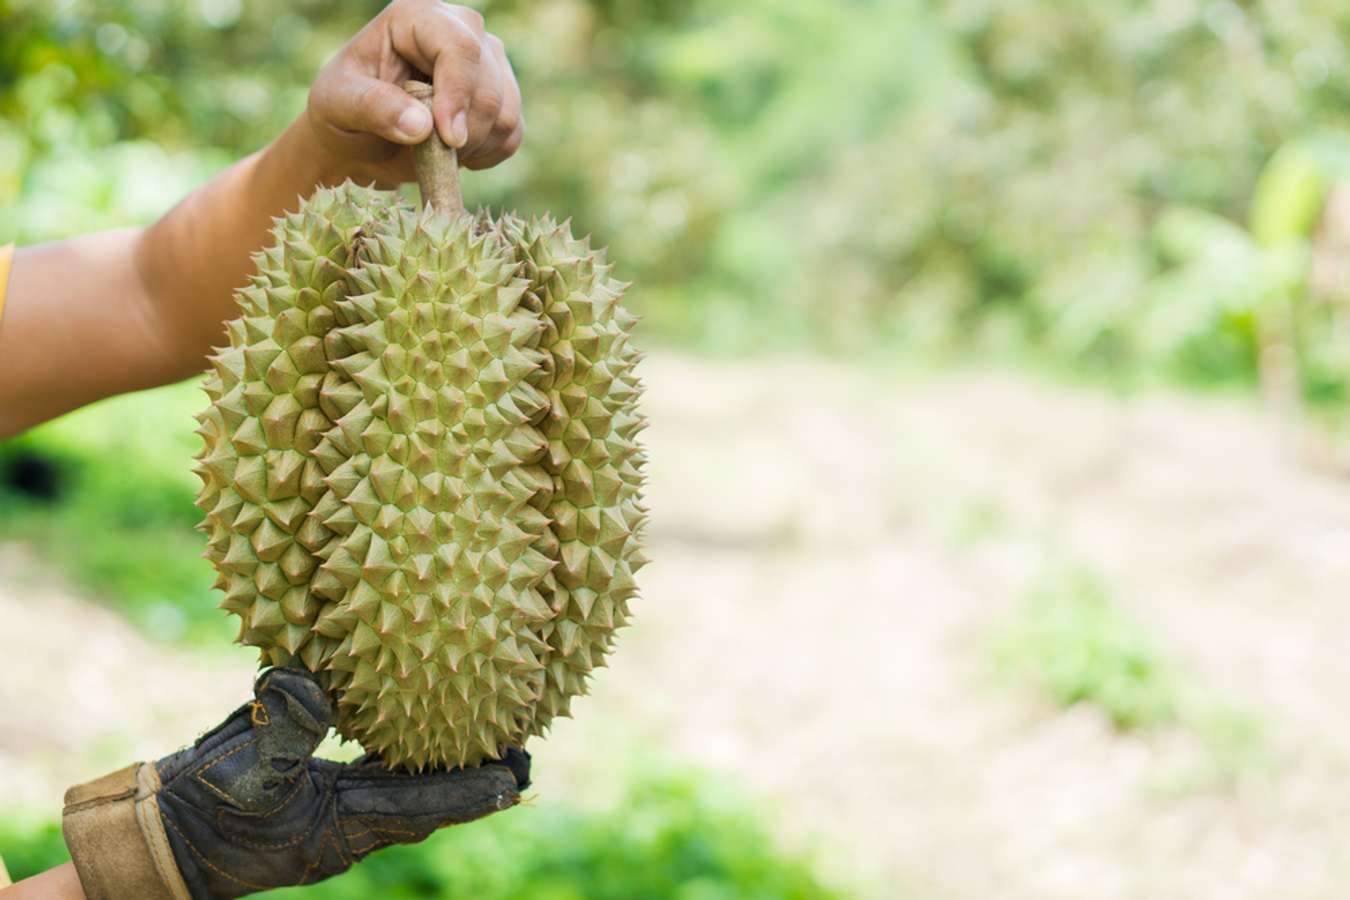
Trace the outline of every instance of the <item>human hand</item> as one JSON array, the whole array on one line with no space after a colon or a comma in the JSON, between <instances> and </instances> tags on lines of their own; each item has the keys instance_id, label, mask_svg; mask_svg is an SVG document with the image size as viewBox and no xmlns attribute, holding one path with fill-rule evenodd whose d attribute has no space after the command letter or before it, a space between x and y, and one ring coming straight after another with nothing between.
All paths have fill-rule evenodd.
<instances>
[{"instance_id":1,"label":"human hand","mask_svg":"<svg viewBox=\"0 0 1350 900\"><path fill-rule=\"evenodd\" d=\"M519 87L500 38L485 31L483 17L472 9L435 0L394 0L356 35L322 70L310 90L306 118L322 148L341 161L347 176L384 187L414 179L410 147L428 138L434 128L446 144L458 150L460 164L471 169L489 168L509 158L520 145L524 131ZM419 73L430 77L436 91L432 116L400 86Z\"/></svg>"},{"instance_id":2,"label":"human hand","mask_svg":"<svg viewBox=\"0 0 1350 900\"><path fill-rule=\"evenodd\" d=\"M420 842L441 826L464 823L514 805L529 782L529 754L512 748L501 761L474 768L419 774L393 773L372 757L344 765L311 756L329 729L332 711L327 695L307 671L274 668L257 679L255 697L192 746L155 762L68 791L64 831L88 896L233 898L280 886L311 884L341 873L370 853L393 844Z\"/></svg>"}]
</instances>

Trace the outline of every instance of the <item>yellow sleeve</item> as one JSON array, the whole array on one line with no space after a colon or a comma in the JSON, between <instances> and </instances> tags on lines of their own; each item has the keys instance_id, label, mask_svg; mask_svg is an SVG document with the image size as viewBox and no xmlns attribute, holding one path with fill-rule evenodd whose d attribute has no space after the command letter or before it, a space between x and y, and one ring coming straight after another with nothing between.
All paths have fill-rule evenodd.
<instances>
[{"instance_id":1,"label":"yellow sleeve","mask_svg":"<svg viewBox=\"0 0 1350 900\"><path fill-rule=\"evenodd\" d=\"M14 249L14 244L0 246L0 321L3 321L7 286Z\"/></svg>"}]
</instances>

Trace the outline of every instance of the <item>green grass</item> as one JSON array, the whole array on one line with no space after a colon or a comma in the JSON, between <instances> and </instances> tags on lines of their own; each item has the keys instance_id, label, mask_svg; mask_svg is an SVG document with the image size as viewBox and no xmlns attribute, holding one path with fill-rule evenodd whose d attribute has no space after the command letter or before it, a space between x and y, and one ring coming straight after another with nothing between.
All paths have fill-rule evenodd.
<instances>
[{"instance_id":1,"label":"green grass","mask_svg":"<svg viewBox=\"0 0 1350 900\"><path fill-rule=\"evenodd\" d=\"M1264 727L1258 716L1215 694L1170 657L1143 626L1123 611L1114 601L1103 579L1090 569L1076 565L1047 566L1028 591L1016 614L993 634L992 651L998 670L1033 685L1058 706L1088 705L1101 711L1119 731L1139 731L1174 726L1192 733L1206 750L1206 772L1188 777L1191 782L1223 780L1266 763Z\"/></svg>"},{"instance_id":2,"label":"green grass","mask_svg":"<svg viewBox=\"0 0 1350 900\"><path fill-rule=\"evenodd\" d=\"M59 822L37 822L8 820L0 824L0 855L11 878L16 882L67 861L70 857L65 846Z\"/></svg>"},{"instance_id":3,"label":"green grass","mask_svg":"<svg viewBox=\"0 0 1350 900\"><path fill-rule=\"evenodd\" d=\"M208 636L217 640L232 633L213 596L211 567L200 557L205 539L193 529L201 517L193 504L197 483L189 468L197 446L193 414L206 402L193 385L185 384L112 399L83 409L0 445L0 538L22 540L94 595L119 610L150 635L172 641ZM52 497L22 489L14 483L36 467L50 483Z\"/></svg>"},{"instance_id":4,"label":"green grass","mask_svg":"<svg viewBox=\"0 0 1350 900\"><path fill-rule=\"evenodd\" d=\"M1061 707L1085 703L1102 710L1119 729L1145 727L1176 721L1180 705L1178 676L1143 628L1116 608L1099 578L1081 567L1065 567L1046 571L1029 590L1017 615L996 634L993 653L1000 668L1030 680Z\"/></svg>"},{"instance_id":5,"label":"green grass","mask_svg":"<svg viewBox=\"0 0 1350 900\"><path fill-rule=\"evenodd\" d=\"M948 511L942 524L944 535L950 544L956 549L971 549L986 541L997 537L1009 528L1009 513L997 497L980 495L961 499Z\"/></svg>"},{"instance_id":6,"label":"green grass","mask_svg":"<svg viewBox=\"0 0 1350 900\"><path fill-rule=\"evenodd\" d=\"M811 860L790 856L777 847L763 826L761 815L729 785L695 773L686 772L649 777L630 786L613 807L590 812L553 804L527 805L470 825L444 830L420 845L391 848L373 855L348 873L314 887L270 892L265 896L311 900L411 900L415 898L470 898L488 900L821 900L845 896L822 881ZM16 880L62 862L67 858L57 825L29 826L0 825L0 849Z\"/></svg>"}]
</instances>

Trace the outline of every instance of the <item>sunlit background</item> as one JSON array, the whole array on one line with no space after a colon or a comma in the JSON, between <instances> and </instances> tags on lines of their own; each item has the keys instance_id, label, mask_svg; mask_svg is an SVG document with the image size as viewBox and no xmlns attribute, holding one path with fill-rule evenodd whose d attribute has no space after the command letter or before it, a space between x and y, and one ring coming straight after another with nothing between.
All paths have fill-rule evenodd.
<instances>
[{"instance_id":1,"label":"sunlit background","mask_svg":"<svg viewBox=\"0 0 1350 900\"><path fill-rule=\"evenodd\" d=\"M577 714L536 745L536 786L529 806L374 859L306 896L721 900L725 898L1335 898L1350 879L1350 728L1343 701L1350 684L1350 435L1343 433L1350 368L1350 7L1328 1L1093 0L874 0L524 0L486 4L489 28L503 36L524 88L528 137L521 154L497 170L465 178L469 202L566 216L610 250L644 320L653 528L637 621ZM0 446L0 853L18 876L65 858L55 821L63 788L133 760L165 754L223 717L247 693L253 661L213 598L194 507L192 416L205 400L192 383L102 403ZM265 144L298 112L317 67L383 4L320 0L0 0L0 242L30 243L153 218L212 172Z\"/></svg>"}]
</instances>

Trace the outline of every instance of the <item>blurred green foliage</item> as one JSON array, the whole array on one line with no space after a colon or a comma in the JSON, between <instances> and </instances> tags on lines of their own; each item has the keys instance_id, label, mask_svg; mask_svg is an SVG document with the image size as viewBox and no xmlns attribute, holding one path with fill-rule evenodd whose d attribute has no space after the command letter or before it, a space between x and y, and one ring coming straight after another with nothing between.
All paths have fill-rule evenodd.
<instances>
[{"instance_id":1,"label":"blurred green foliage","mask_svg":"<svg viewBox=\"0 0 1350 900\"><path fill-rule=\"evenodd\" d=\"M101 598L105 598L146 631L169 642L198 637L227 639L233 635L212 591L213 571L201 556L205 541L193 528L201 518L194 505L197 481L188 464L197 447L193 416L204 400L201 391L188 384L110 399L0 444L0 536L24 540Z\"/></svg>"},{"instance_id":2,"label":"blurred green foliage","mask_svg":"<svg viewBox=\"0 0 1350 900\"><path fill-rule=\"evenodd\" d=\"M1212 692L1166 654L1150 632L1117 604L1103 576L1088 567L1063 562L1047 565L1028 589L1019 610L994 630L990 649L998 671L1032 684L1058 706L1088 705L1100 711L1120 731L1138 731L1178 726L1194 735L1206 751L1208 771L1202 777L1224 779L1267 764L1264 727L1258 719Z\"/></svg>"},{"instance_id":3,"label":"blurred green foliage","mask_svg":"<svg viewBox=\"0 0 1350 900\"><path fill-rule=\"evenodd\" d=\"M1175 722L1179 713L1178 677L1144 629L1115 607L1099 577L1083 568L1068 566L1046 570L1028 592L1020 613L997 634L994 650L1001 668L1033 679L1056 703L1066 706L1087 702L1101 709L1118 729L1131 729Z\"/></svg>"},{"instance_id":4,"label":"blurred green foliage","mask_svg":"<svg viewBox=\"0 0 1350 900\"><path fill-rule=\"evenodd\" d=\"M844 896L821 881L808 861L791 858L778 850L744 800L707 775L668 774L636 783L609 809L584 812L552 804L510 811L467 826L444 830L420 845L381 850L344 875L314 887L272 892L265 896L314 900L347 900L470 897L481 900L822 900ZM20 879L68 859L57 824L31 827L0 825L0 849L13 876Z\"/></svg>"},{"instance_id":5,"label":"blurred green foliage","mask_svg":"<svg viewBox=\"0 0 1350 900\"><path fill-rule=\"evenodd\" d=\"M17 881L61 864L69 859L59 822L47 822L15 821L11 819L0 825L0 853L11 879Z\"/></svg>"},{"instance_id":6,"label":"blurred green foliage","mask_svg":"<svg viewBox=\"0 0 1350 900\"><path fill-rule=\"evenodd\" d=\"M1038 354L1111 372L1158 369L1200 380L1252 379L1256 370L1253 320L1232 310L1227 277L1180 291L1153 231L1163 210L1181 205L1241 223L1264 163L1290 138L1347 124L1349 10L1329 0L1273 4L1204 0L999 3L994 0L748 0L742 1L500 0L483 4L492 28L504 36L524 86L529 137L519 158L469 182L471 200L569 215L614 251L652 334L719 352L807 345L852 354L900 349ZM30 241L152 216L207 173L266 142L303 105L306 85L324 58L382 4L309 0L0 0L0 205L15 210L0 223L0 238Z\"/></svg>"}]
</instances>

